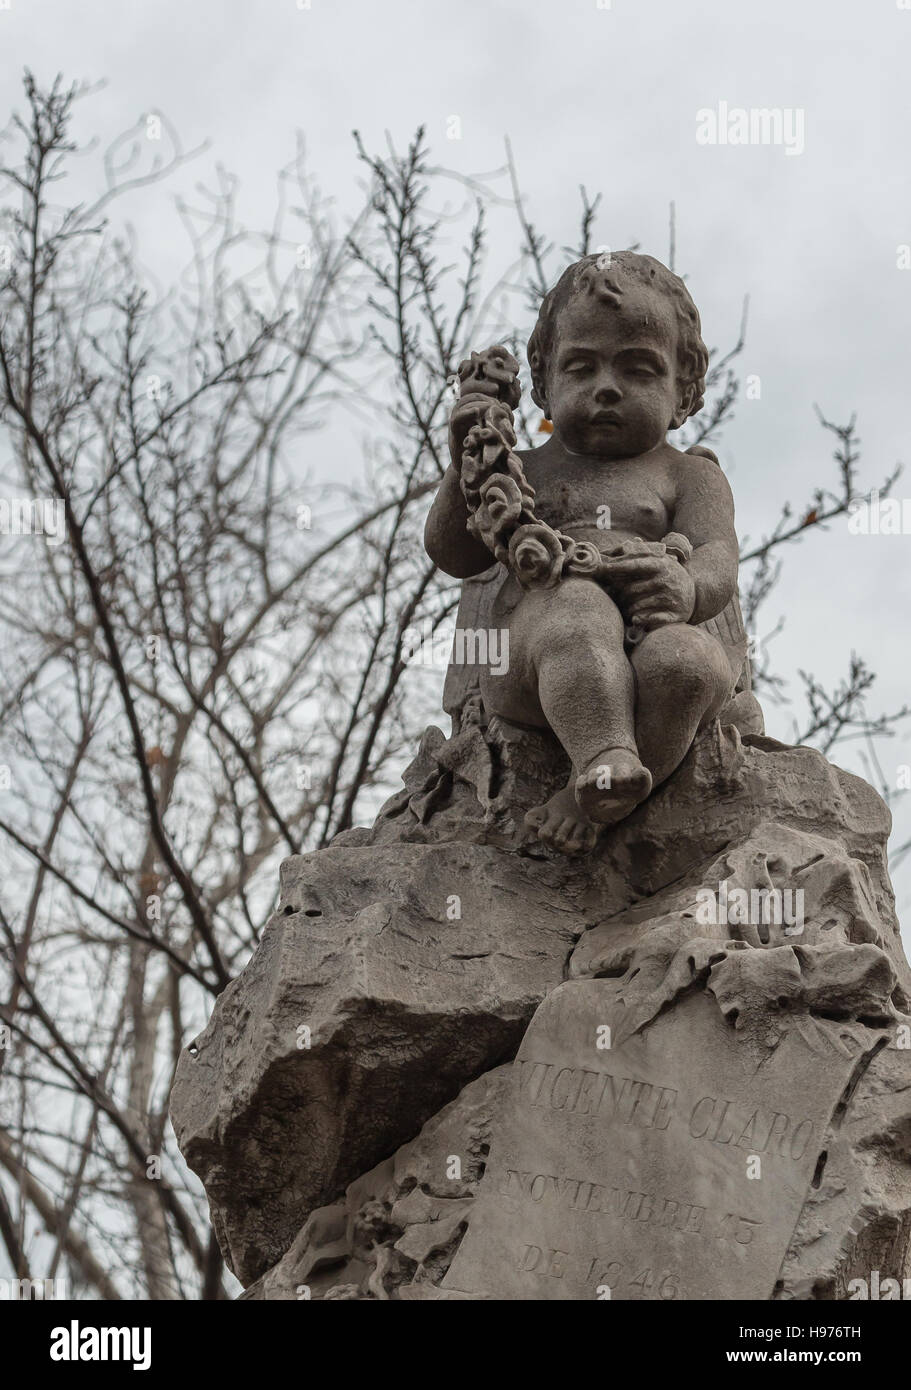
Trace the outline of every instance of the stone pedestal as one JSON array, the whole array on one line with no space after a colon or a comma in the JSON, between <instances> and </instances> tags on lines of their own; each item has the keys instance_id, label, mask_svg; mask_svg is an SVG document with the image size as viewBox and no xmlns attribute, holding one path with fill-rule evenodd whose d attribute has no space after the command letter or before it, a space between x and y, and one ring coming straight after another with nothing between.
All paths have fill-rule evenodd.
<instances>
[{"instance_id":1,"label":"stone pedestal","mask_svg":"<svg viewBox=\"0 0 911 1390\"><path fill-rule=\"evenodd\" d=\"M285 862L280 903L250 964L219 1000L209 1025L180 1061L171 1113L185 1158L204 1181L224 1255L253 1298L753 1299L846 1297L851 1279L911 1275L911 976L901 948L885 862L889 812L872 788L814 753L717 723L702 735L677 773L583 859L571 860L527 839L522 814L566 774L555 743L503 724L467 721L454 739L429 730L403 787L371 828L346 832L327 850ZM773 894L800 894L800 917L767 918L761 906Z\"/></svg>"},{"instance_id":2,"label":"stone pedestal","mask_svg":"<svg viewBox=\"0 0 911 1390\"><path fill-rule=\"evenodd\" d=\"M709 969L704 988L691 989L646 1024L632 1028L622 984L604 979L566 983L546 998L525 1035L514 1066L509 1096L464 1238L442 1288L478 1297L513 1299L771 1299L803 1205L825 1168L824 1136L858 1069L865 1067L888 1032L824 1021L811 1031L785 1013L759 1035L739 1032L711 993L713 979L737 963L722 955ZM686 948L698 958L703 942Z\"/></svg>"}]
</instances>

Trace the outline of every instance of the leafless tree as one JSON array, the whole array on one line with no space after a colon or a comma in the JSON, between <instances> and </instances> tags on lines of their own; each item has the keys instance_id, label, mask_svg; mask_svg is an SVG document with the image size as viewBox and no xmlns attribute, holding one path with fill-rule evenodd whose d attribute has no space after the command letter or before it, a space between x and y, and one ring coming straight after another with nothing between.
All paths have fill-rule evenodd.
<instances>
[{"instance_id":1,"label":"leafless tree","mask_svg":"<svg viewBox=\"0 0 911 1390\"><path fill-rule=\"evenodd\" d=\"M78 152L71 135L74 107L88 92L59 81L45 91L26 75L24 114L14 116L0 143L0 418L5 497L25 499L26 533L0 538L4 582L0 826L5 859L0 915L0 1262L21 1278L67 1277L77 1297L222 1298L231 1294L199 1186L183 1166L167 1126L167 1100L178 1054L255 947L285 854L322 847L393 790L422 725L438 704L441 675L410 666L403 638L411 627L446 630L458 599L458 585L433 570L419 540L428 497L445 467L446 426L456 366L472 347L525 341L540 297L569 258L592 248L599 203L582 192L578 245L555 247L530 223L509 149L502 169L470 181L433 166L421 132L403 152L358 150L364 175L361 212L345 221L309 174L302 143L278 178L276 216L264 234L239 224L234 181L224 172L179 211L190 241L190 268L174 290L154 294L128 236L111 228L111 206L140 184L159 185L191 158L163 117L146 118L102 155L102 191L90 204L59 197ZM771 534L744 547L745 608L750 623L774 586L786 545L843 512L858 489L855 428L826 426L838 436L839 490L816 489L798 524L787 510ZM844 687L829 694L808 675L806 738L827 749L842 737L886 734L900 713L867 717L871 672L855 657ZM736 345L713 356L708 409L690 443L716 440L735 409ZM518 218L519 244L510 264L492 269L487 219L505 212ZM35 534L46 521L60 514L66 534ZM543 422L526 412L520 426L532 442ZM758 669L769 691L781 690L772 671Z\"/></svg>"}]
</instances>

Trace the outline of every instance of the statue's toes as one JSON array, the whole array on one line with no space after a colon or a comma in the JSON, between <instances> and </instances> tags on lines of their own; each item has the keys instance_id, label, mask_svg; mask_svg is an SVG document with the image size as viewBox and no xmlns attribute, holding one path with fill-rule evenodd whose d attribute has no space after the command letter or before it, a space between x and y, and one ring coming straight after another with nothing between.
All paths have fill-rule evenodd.
<instances>
[{"instance_id":1,"label":"statue's toes","mask_svg":"<svg viewBox=\"0 0 911 1390\"><path fill-rule=\"evenodd\" d=\"M580 822L577 827L577 832L576 839L578 847L575 851L577 853L586 853L591 851L594 847L598 837L598 831L595 825Z\"/></svg>"},{"instance_id":2,"label":"statue's toes","mask_svg":"<svg viewBox=\"0 0 911 1390\"><path fill-rule=\"evenodd\" d=\"M552 837L552 842L557 849L570 854L579 852L581 846L579 834L581 827L579 821L574 818L566 817L557 824Z\"/></svg>"},{"instance_id":3,"label":"statue's toes","mask_svg":"<svg viewBox=\"0 0 911 1390\"><path fill-rule=\"evenodd\" d=\"M594 826L584 821L574 819L569 824L569 829L565 821L560 827L558 834L557 847L569 855L578 855L590 851L594 846L597 836L597 832Z\"/></svg>"}]
</instances>

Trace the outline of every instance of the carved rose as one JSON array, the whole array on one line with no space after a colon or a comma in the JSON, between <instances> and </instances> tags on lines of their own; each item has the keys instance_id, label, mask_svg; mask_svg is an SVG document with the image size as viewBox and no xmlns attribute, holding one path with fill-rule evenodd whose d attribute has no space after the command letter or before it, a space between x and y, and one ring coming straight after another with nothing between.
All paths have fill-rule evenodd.
<instances>
[{"instance_id":1,"label":"carved rose","mask_svg":"<svg viewBox=\"0 0 911 1390\"><path fill-rule=\"evenodd\" d=\"M528 483L520 460L510 452L506 462L506 471L515 481L519 487L526 507L532 510L535 500L535 492L533 487Z\"/></svg>"},{"instance_id":2,"label":"carved rose","mask_svg":"<svg viewBox=\"0 0 911 1390\"><path fill-rule=\"evenodd\" d=\"M462 457L461 476L464 487L470 491L476 491L484 480L494 471L499 471L506 458L508 451L507 447L496 431L487 426L476 425L471 428L466 437Z\"/></svg>"},{"instance_id":3,"label":"carved rose","mask_svg":"<svg viewBox=\"0 0 911 1390\"><path fill-rule=\"evenodd\" d=\"M499 530L516 525L520 518L523 506L523 498L521 490L515 480L507 474L497 473L490 476L480 487L482 505L486 510L494 527Z\"/></svg>"},{"instance_id":4,"label":"carved rose","mask_svg":"<svg viewBox=\"0 0 911 1390\"><path fill-rule=\"evenodd\" d=\"M588 577L596 575L601 569L603 563L601 552L594 544L585 541L571 542L568 552L566 568L571 575Z\"/></svg>"},{"instance_id":5,"label":"carved rose","mask_svg":"<svg viewBox=\"0 0 911 1390\"><path fill-rule=\"evenodd\" d=\"M511 538L509 546L509 563L520 583L525 587L553 587L558 583L563 569L564 552L559 535L545 524L539 522L520 526Z\"/></svg>"},{"instance_id":6,"label":"carved rose","mask_svg":"<svg viewBox=\"0 0 911 1390\"><path fill-rule=\"evenodd\" d=\"M506 563L508 559L507 543L510 530L520 521L523 510L523 495L517 483L509 475L496 473L482 481L478 503L469 522L469 530L491 550L497 558Z\"/></svg>"},{"instance_id":7,"label":"carved rose","mask_svg":"<svg viewBox=\"0 0 911 1390\"><path fill-rule=\"evenodd\" d=\"M489 470L497 467L507 447L504 441L494 434L494 438L484 443L482 456L484 465Z\"/></svg>"},{"instance_id":8,"label":"carved rose","mask_svg":"<svg viewBox=\"0 0 911 1390\"><path fill-rule=\"evenodd\" d=\"M674 555L682 564L688 563L693 554L693 546L687 537L679 533L671 533L665 535L662 542L667 552Z\"/></svg>"},{"instance_id":9,"label":"carved rose","mask_svg":"<svg viewBox=\"0 0 911 1390\"><path fill-rule=\"evenodd\" d=\"M495 429L511 449L515 446L517 439L513 426L513 421L511 412L506 405L498 402L489 407L486 417L486 423Z\"/></svg>"},{"instance_id":10,"label":"carved rose","mask_svg":"<svg viewBox=\"0 0 911 1390\"><path fill-rule=\"evenodd\" d=\"M480 353L471 353L470 358L459 365L458 373L460 378L462 394L473 391L495 396L513 410L518 404L521 392L517 379L520 364L503 346L495 346Z\"/></svg>"},{"instance_id":11,"label":"carved rose","mask_svg":"<svg viewBox=\"0 0 911 1390\"><path fill-rule=\"evenodd\" d=\"M484 354L472 352L469 358L461 362L458 368L458 374L460 382L460 399L470 394L479 394L496 399L497 387L496 383L487 379L483 360Z\"/></svg>"}]
</instances>

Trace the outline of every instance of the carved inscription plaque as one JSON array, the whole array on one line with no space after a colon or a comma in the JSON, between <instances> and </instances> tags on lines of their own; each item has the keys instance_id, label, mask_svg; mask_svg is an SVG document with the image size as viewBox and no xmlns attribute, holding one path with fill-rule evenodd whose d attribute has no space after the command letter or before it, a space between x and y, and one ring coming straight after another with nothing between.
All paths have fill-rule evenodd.
<instances>
[{"instance_id":1,"label":"carved inscription plaque","mask_svg":"<svg viewBox=\"0 0 911 1390\"><path fill-rule=\"evenodd\" d=\"M851 1074L855 1056L821 1038L813 1049L794 1028L769 1050L749 1046L724 1019L712 996L694 991L639 1032L623 1038L623 1009L615 980L579 980L561 985L541 1006L527 1031L514 1066L512 1094L497 1131L466 1234L442 1286L444 1294L507 1299L768 1299L815 1172L826 1126Z\"/></svg>"}]
</instances>

